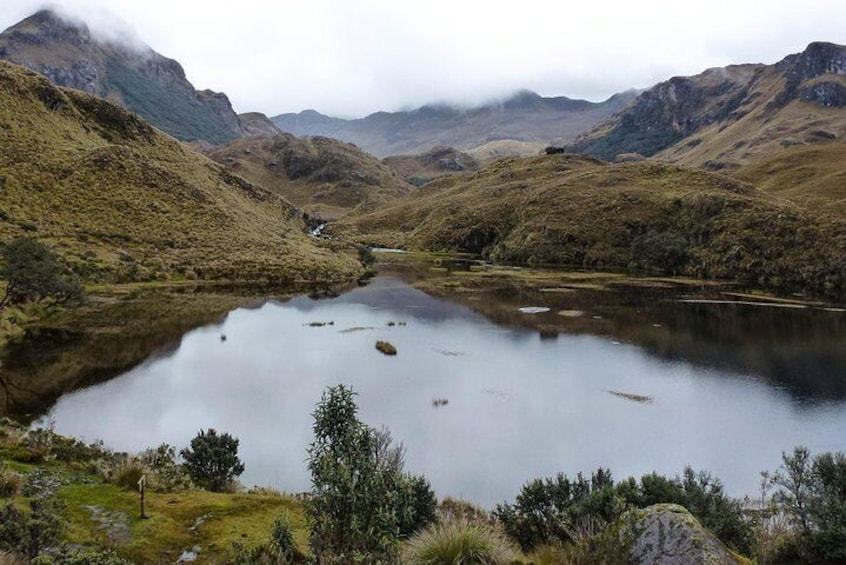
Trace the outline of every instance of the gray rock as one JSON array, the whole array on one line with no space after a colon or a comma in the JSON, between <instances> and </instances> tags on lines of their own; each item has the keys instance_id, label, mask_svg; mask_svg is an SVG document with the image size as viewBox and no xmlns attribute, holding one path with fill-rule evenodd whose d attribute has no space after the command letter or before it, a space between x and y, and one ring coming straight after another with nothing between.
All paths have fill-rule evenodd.
<instances>
[{"instance_id":1,"label":"gray rock","mask_svg":"<svg viewBox=\"0 0 846 565\"><path fill-rule=\"evenodd\" d=\"M672 504L660 504L636 511L632 531L633 537L629 553L629 563L641 565L736 565L743 562L734 557L723 544L683 507Z\"/></svg>"}]
</instances>

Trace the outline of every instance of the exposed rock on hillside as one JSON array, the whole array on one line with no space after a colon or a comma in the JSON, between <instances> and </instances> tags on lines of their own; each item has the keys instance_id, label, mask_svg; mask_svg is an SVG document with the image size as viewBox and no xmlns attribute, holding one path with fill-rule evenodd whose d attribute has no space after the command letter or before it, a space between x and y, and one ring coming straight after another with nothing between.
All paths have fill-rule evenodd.
<instances>
[{"instance_id":1,"label":"exposed rock on hillside","mask_svg":"<svg viewBox=\"0 0 846 565\"><path fill-rule=\"evenodd\" d=\"M383 162L405 180L414 185L419 186L440 177L468 171L476 171L480 168L480 164L475 158L468 154L449 147L436 147L419 155L412 155L396 156L385 158Z\"/></svg>"},{"instance_id":2,"label":"exposed rock on hillside","mask_svg":"<svg viewBox=\"0 0 846 565\"><path fill-rule=\"evenodd\" d=\"M390 113L378 112L361 119L349 120L334 118L309 110L296 114L284 114L271 118L281 130L297 135L322 135L348 141L379 157L422 153L434 146L449 146L466 151L494 142L507 143L512 149L528 143L546 144L553 140L567 141L625 107L635 96L634 92L618 94L601 103L595 103L563 97L545 98L529 91L522 91L503 101L467 109L444 104L426 105L415 110ZM537 147L530 145L529 153L536 153Z\"/></svg>"},{"instance_id":3,"label":"exposed rock on hillside","mask_svg":"<svg viewBox=\"0 0 846 565\"><path fill-rule=\"evenodd\" d=\"M135 44L121 44L97 39L82 21L71 21L50 10L43 10L0 33L0 58L25 66L45 75L55 84L80 90L122 105L136 113L160 129L181 140L188 141L199 140L217 144L232 140L245 133L226 95L208 90L198 91L189 82L180 64L157 53L147 46Z\"/></svg>"},{"instance_id":4,"label":"exposed rock on hillside","mask_svg":"<svg viewBox=\"0 0 846 565\"><path fill-rule=\"evenodd\" d=\"M0 207L0 240L26 235L43 240L64 257L78 275L90 280L147 280L173 277L273 281L342 279L356 274L358 263L316 245L306 234L299 212L287 201L247 181L194 152L121 107L77 90L57 88L42 75L15 65L0 61Z\"/></svg>"},{"instance_id":5,"label":"exposed rock on hillside","mask_svg":"<svg viewBox=\"0 0 846 565\"><path fill-rule=\"evenodd\" d=\"M225 166L231 171L271 189L312 214L328 219L336 217L357 206L373 206L408 191L410 187L381 162L351 144L319 136L299 138L289 134L278 134L274 136L260 136L241 139L210 151L209 156Z\"/></svg>"},{"instance_id":6,"label":"exposed rock on hillside","mask_svg":"<svg viewBox=\"0 0 846 565\"><path fill-rule=\"evenodd\" d=\"M634 538L629 554L630 563L641 565L737 565L747 562L737 558L711 533L700 524L698 520L683 507L672 504L659 504L636 512L638 518L632 527Z\"/></svg>"}]
</instances>

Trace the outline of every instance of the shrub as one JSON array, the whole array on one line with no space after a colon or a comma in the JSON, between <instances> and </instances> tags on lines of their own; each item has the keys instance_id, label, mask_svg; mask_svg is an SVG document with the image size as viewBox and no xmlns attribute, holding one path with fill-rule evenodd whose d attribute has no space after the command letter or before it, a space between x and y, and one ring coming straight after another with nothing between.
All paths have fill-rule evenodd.
<instances>
[{"instance_id":1,"label":"shrub","mask_svg":"<svg viewBox=\"0 0 846 565\"><path fill-rule=\"evenodd\" d=\"M0 497L5 498L12 498L19 494L23 485L23 480L20 474L14 472L8 469L4 465L0 470Z\"/></svg>"},{"instance_id":2,"label":"shrub","mask_svg":"<svg viewBox=\"0 0 846 565\"><path fill-rule=\"evenodd\" d=\"M209 429L207 433L201 429L198 434L191 442L190 448L183 449L180 453L185 461L185 466L192 480L197 484L213 492L219 492L232 487L236 477L240 476L244 470L244 466L237 455L239 440L226 433L220 434L214 429Z\"/></svg>"},{"instance_id":3,"label":"shrub","mask_svg":"<svg viewBox=\"0 0 846 565\"><path fill-rule=\"evenodd\" d=\"M19 238L14 240L2 250L3 266L0 270L0 277L7 279L7 284L4 296L0 300L0 310L7 305L33 301L39 302L48 298L58 303L82 299L82 287L77 283L69 280L63 276L61 266L55 255L44 245L30 238Z\"/></svg>"},{"instance_id":4,"label":"shrub","mask_svg":"<svg viewBox=\"0 0 846 565\"><path fill-rule=\"evenodd\" d=\"M45 549L53 545L59 538L61 531L61 524L50 499L34 499L29 501L30 510L22 510L12 503L8 503L0 509L0 549L10 552L30 560L35 558Z\"/></svg>"},{"instance_id":5,"label":"shrub","mask_svg":"<svg viewBox=\"0 0 846 565\"><path fill-rule=\"evenodd\" d=\"M389 433L384 431L378 432L359 421L353 392L342 385L325 390L314 414L314 440L308 450L308 466L312 476L312 495L307 504L307 511L311 521L310 545L318 563L357 563L390 562L394 560L399 536L426 524L434 515L434 497L426 480L403 474L402 446L393 446Z\"/></svg>"},{"instance_id":6,"label":"shrub","mask_svg":"<svg viewBox=\"0 0 846 565\"><path fill-rule=\"evenodd\" d=\"M776 499L790 518L798 535L797 551L803 560L818 562L846 562L846 456L842 453L824 453L812 458L808 448L800 446L795 448L792 455L783 454L783 464L774 475L773 482L777 486Z\"/></svg>"},{"instance_id":7,"label":"shrub","mask_svg":"<svg viewBox=\"0 0 846 565\"><path fill-rule=\"evenodd\" d=\"M489 525L481 523L451 522L432 526L418 534L409 541L401 562L407 565L443 565L466 564L502 565L514 562L517 558L518 552L508 539L498 530Z\"/></svg>"},{"instance_id":8,"label":"shrub","mask_svg":"<svg viewBox=\"0 0 846 565\"><path fill-rule=\"evenodd\" d=\"M146 469L142 463L136 459L131 458L120 462L111 471L108 478L110 482L122 488L129 490L134 490L138 489L138 483L142 476L146 474Z\"/></svg>"},{"instance_id":9,"label":"shrub","mask_svg":"<svg viewBox=\"0 0 846 565\"><path fill-rule=\"evenodd\" d=\"M632 241L631 245L632 265L637 269L674 275L682 271L689 260L688 243L684 236L672 231L664 231L660 232L650 231L645 234L635 237Z\"/></svg>"},{"instance_id":10,"label":"shrub","mask_svg":"<svg viewBox=\"0 0 846 565\"><path fill-rule=\"evenodd\" d=\"M587 479L580 472L573 481L561 472L554 478L536 479L523 486L514 504L498 504L493 513L495 519L502 524L506 533L519 544L524 551L530 551L538 546L546 544L563 544L575 541L580 531L609 523L622 515L625 507L614 492L614 485L610 471L600 468Z\"/></svg>"},{"instance_id":11,"label":"shrub","mask_svg":"<svg viewBox=\"0 0 846 565\"><path fill-rule=\"evenodd\" d=\"M147 478L151 480L150 489L160 492L172 492L192 488L192 481L185 468L177 462L176 447L166 444L162 444L158 447L148 449L141 453L139 458L145 467L151 471L152 476Z\"/></svg>"}]
</instances>

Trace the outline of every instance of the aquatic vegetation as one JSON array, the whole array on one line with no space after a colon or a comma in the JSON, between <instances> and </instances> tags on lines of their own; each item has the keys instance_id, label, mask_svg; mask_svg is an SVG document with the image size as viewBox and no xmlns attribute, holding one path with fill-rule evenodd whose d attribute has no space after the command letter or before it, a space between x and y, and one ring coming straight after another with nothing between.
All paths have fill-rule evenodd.
<instances>
[{"instance_id":1,"label":"aquatic vegetation","mask_svg":"<svg viewBox=\"0 0 846 565\"><path fill-rule=\"evenodd\" d=\"M380 340L376 342L375 347L376 349L385 355L393 356L397 354L397 348L389 342Z\"/></svg>"},{"instance_id":2,"label":"aquatic vegetation","mask_svg":"<svg viewBox=\"0 0 846 565\"><path fill-rule=\"evenodd\" d=\"M623 392L614 390L609 390L608 392L613 395L628 400L640 403L650 403L654 400L649 396L627 393Z\"/></svg>"}]
</instances>

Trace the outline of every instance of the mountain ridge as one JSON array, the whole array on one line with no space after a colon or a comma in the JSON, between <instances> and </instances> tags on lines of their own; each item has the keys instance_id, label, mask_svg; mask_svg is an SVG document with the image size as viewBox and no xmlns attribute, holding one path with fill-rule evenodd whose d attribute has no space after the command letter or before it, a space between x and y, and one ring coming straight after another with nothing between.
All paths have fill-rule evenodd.
<instances>
[{"instance_id":1,"label":"mountain ridge","mask_svg":"<svg viewBox=\"0 0 846 565\"><path fill-rule=\"evenodd\" d=\"M430 103L412 110L392 112L378 111L361 118L349 120L324 115L312 109L274 116L270 118L279 129L298 136L317 135L335 138L352 143L380 158L390 156L422 153L436 146L449 146L464 151L495 141L506 140L537 143L539 148L553 140L566 140L624 107L634 98L634 91L616 94L605 101L597 103L563 97L546 98L527 90L522 90L503 100L469 108L446 103Z\"/></svg>"},{"instance_id":2,"label":"mountain ridge","mask_svg":"<svg viewBox=\"0 0 846 565\"><path fill-rule=\"evenodd\" d=\"M163 131L183 141L203 141L214 144L230 141L246 133L227 96L211 90L197 90L188 80L181 64L158 53L146 45L136 44L131 46L96 37L84 22L67 18L51 9L42 9L0 33L0 58L44 74L55 84L80 90L117 103L138 114Z\"/></svg>"}]
</instances>

